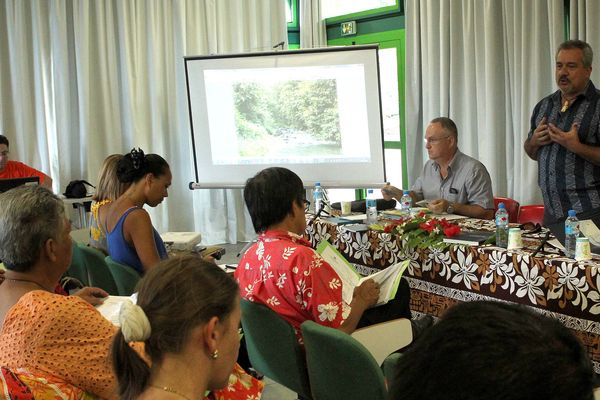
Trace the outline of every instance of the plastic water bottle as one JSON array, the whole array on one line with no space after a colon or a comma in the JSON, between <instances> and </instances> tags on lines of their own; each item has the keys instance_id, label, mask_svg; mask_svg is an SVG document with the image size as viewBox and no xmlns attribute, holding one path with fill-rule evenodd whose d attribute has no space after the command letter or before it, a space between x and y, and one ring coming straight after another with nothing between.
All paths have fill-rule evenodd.
<instances>
[{"instance_id":1,"label":"plastic water bottle","mask_svg":"<svg viewBox=\"0 0 600 400\"><path fill-rule=\"evenodd\" d=\"M320 182L316 182L314 188L313 193L314 213L318 213L321 209L323 202L323 189L320 184Z\"/></svg>"},{"instance_id":2,"label":"plastic water bottle","mask_svg":"<svg viewBox=\"0 0 600 400\"><path fill-rule=\"evenodd\" d=\"M499 247L507 248L508 242L508 233L509 215L505 207L505 204L501 202L498 206L495 216L496 232L496 245Z\"/></svg>"},{"instance_id":3,"label":"plastic water bottle","mask_svg":"<svg viewBox=\"0 0 600 400\"><path fill-rule=\"evenodd\" d=\"M573 210L569 210L567 219L565 221L565 255L571 258L575 258L576 241L579 236L579 222L576 216L576 212Z\"/></svg>"},{"instance_id":4,"label":"plastic water bottle","mask_svg":"<svg viewBox=\"0 0 600 400\"><path fill-rule=\"evenodd\" d=\"M366 216L367 224L372 224L377 222L377 203L374 195L374 191L371 189L367 189L366 210Z\"/></svg>"},{"instance_id":5,"label":"plastic water bottle","mask_svg":"<svg viewBox=\"0 0 600 400\"><path fill-rule=\"evenodd\" d=\"M404 190L403 192L403 196L401 197L400 206L402 214L404 214L409 215L412 207L412 199L410 196L410 191L408 190Z\"/></svg>"}]
</instances>

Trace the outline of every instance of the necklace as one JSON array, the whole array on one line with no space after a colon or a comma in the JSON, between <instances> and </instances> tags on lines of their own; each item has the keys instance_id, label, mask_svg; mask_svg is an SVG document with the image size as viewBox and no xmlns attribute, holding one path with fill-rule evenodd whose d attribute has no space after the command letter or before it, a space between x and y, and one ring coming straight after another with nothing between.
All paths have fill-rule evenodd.
<instances>
[{"instance_id":1,"label":"necklace","mask_svg":"<svg viewBox=\"0 0 600 400\"><path fill-rule=\"evenodd\" d=\"M5 278L6 281L21 282L33 283L34 284L41 288L45 291L50 291L42 285L35 281L31 280L23 279L9 278Z\"/></svg>"},{"instance_id":2,"label":"necklace","mask_svg":"<svg viewBox=\"0 0 600 400\"><path fill-rule=\"evenodd\" d=\"M150 385L152 387L162 390L166 392L172 393L181 397L187 400L191 400L190 398L174 389L174 388L166 386Z\"/></svg>"},{"instance_id":3,"label":"necklace","mask_svg":"<svg viewBox=\"0 0 600 400\"><path fill-rule=\"evenodd\" d=\"M578 97L578 95L568 98L564 97L562 97L564 100L560 111L563 113L567 111L569 107Z\"/></svg>"}]
</instances>

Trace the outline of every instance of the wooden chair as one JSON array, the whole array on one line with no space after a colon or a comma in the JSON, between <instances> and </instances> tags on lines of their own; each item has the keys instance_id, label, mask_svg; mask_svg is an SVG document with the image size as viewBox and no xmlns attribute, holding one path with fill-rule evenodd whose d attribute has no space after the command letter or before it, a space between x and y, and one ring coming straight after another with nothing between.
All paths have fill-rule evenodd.
<instances>
[{"instance_id":1,"label":"wooden chair","mask_svg":"<svg viewBox=\"0 0 600 400\"><path fill-rule=\"evenodd\" d=\"M537 223L543 226L544 212L544 205L525 205L520 207L518 219L517 223L521 224L529 222L533 223Z\"/></svg>"},{"instance_id":2,"label":"wooden chair","mask_svg":"<svg viewBox=\"0 0 600 400\"><path fill-rule=\"evenodd\" d=\"M509 215L509 222L516 223L518 219L520 204L515 200L510 198L504 197L494 197L494 212L496 212L498 208L499 203L504 203L507 211Z\"/></svg>"},{"instance_id":3,"label":"wooden chair","mask_svg":"<svg viewBox=\"0 0 600 400\"><path fill-rule=\"evenodd\" d=\"M350 400L383 400L387 399L387 391L384 376L380 367L367 349L351 336L339 330L317 324L313 321L305 321L301 326L305 347L309 378L314 399L319 400L335 400L339 399Z\"/></svg>"},{"instance_id":4,"label":"wooden chair","mask_svg":"<svg viewBox=\"0 0 600 400\"><path fill-rule=\"evenodd\" d=\"M304 353L298 342L294 329L291 325L268 307L242 299L241 303L242 315L242 325L248 353L253 368L275 381L295 392L303 399L312 399Z\"/></svg>"}]
</instances>

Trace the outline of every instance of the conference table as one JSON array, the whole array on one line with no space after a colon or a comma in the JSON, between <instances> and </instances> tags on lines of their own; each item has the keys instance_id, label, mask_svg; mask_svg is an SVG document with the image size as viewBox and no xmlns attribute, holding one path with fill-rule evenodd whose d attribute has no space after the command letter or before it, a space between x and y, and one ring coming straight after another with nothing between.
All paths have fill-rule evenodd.
<instances>
[{"instance_id":1,"label":"conference table","mask_svg":"<svg viewBox=\"0 0 600 400\"><path fill-rule=\"evenodd\" d=\"M362 274L367 275L406 259L410 259L410 264L404 274L411 288L411 309L415 315L426 314L438 317L448 308L458 302L481 300L496 300L524 304L543 314L557 319L574 332L587 349L596 371L600 374L600 257L594 256L592 260L578 262L563 255L556 249L545 246L545 250L532 257L533 250L538 246L545 232L523 234L523 249L508 250L491 245L472 246L452 245L442 249L409 247L404 236L371 230L360 232L351 231L348 226L335 224L319 218L307 224L306 237L315 247L321 240L329 240ZM454 221L464 230L494 230L493 221L489 221L466 218Z\"/></svg>"}]
</instances>

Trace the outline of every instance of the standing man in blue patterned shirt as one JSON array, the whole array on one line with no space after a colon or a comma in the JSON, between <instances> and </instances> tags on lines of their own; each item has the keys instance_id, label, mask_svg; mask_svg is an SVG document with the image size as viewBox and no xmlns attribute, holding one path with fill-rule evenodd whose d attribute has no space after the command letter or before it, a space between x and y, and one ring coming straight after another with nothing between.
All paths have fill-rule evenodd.
<instances>
[{"instance_id":1,"label":"standing man in blue patterned shirt","mask_svg":"<svg viewBox=\"0 0 600 400\"><path fill-rule=\"evenodd\" d=\"M531 128L524 146L526 154L539 163L538 182L542 192L545 209L544 225L550 228L556 236L562 240L564 233L563 225L569 209L574 209L580 219L600 219L600 93L590 80L592 69L593 52L588 43L578 40L569 40L559 46L556 55L555 79L559 90L543 99L535 106L531 119Z\"/></svg>"}]
</instances>

